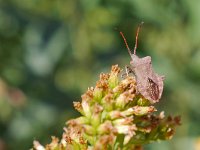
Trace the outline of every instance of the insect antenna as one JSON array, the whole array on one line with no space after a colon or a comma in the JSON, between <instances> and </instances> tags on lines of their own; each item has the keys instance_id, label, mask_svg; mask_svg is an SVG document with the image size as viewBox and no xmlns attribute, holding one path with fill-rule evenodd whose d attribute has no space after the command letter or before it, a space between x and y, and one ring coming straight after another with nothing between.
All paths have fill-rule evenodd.
<instances>
[{"instance_id":1,"label":"insect antenna","mask_svg":"<svg viewBox=\"0 0 200 150\"><path fill-rule=\"evenodd\" d=\"M123 32L120 31L120 35L121 35L127 48L130 55L131 57L131 53L132 54L127 42L125 37L123 33Z\"/></svg>"},{"instance_id":2,"label":"insect antenna","mask_svg":"<svg viewBox=\"0 0 200 150\"><path fill-rule=\"evenodd\" d=\"M135 41L134 54L135 55L136 55L136 51L138 43L138 37L141 26L145 23L143 22L141 22L137 29L137 31Z\"/></svg>"}]
</instances>

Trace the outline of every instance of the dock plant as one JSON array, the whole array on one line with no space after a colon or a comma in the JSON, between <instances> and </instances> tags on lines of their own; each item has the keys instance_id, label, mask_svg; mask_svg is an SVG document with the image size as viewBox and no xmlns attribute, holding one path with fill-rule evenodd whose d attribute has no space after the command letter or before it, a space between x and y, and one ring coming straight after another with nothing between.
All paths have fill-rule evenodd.
<instances>
[{"instance_id":1,"label":"dock plant","mask_svg":"<svg viewBox=\"0 0 200 150\"><path fill-rule=\"evenodd\" d=\"M162 140L168 140L172 138L175 132L175 128L180 124L180 117L178 116L174 117L170 116L165 117L164 111L158 112L155 107L155 103L151 103L149 100L144 98L137 90L137 83L134 75L127 75L122 77L122 71L117 65L113 65L111 69L110 73L101 73L99 79L94 87L89 87L87 91L81 96L81 100L73 103L76 110L80 113L79 117L67 121L63 133L61 140L53 136L51 143L43 147L38 141L34 141L34 146L33 150L139 150L143 149L143 145L146 144Z\"/></svg>"}]
</instances>

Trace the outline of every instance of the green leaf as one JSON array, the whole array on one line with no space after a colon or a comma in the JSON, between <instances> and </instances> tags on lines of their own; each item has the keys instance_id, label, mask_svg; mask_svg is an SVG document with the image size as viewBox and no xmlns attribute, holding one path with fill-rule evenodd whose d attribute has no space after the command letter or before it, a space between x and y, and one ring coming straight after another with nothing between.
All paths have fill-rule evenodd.
<instances>
[{"instance_id":1,"label":"green leaf","mask_svg":"<svg viewBox=\"0 0 200 150\"><path fill-rule=\"evenodd\" d=\"M114 146L114 150L118 150L118 148L122 148L121 149L123 148L123 144L125 135L124 134L120 134L118 135L117 136L116 141Z\"/></svg>"}]
</instances>

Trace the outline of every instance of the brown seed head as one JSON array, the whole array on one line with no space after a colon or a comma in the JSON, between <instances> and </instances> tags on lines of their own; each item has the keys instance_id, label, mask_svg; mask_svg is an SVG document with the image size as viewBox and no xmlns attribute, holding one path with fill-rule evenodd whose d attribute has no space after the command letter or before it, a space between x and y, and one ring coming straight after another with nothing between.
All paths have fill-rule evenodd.
<instances>
[{"instance_id":1,"label":"brown seed head","mask_svg":"<svg viewBox=\"0 0 200 150\"><path fill-rule=\"evenodd\" d=\"M84 100L87 101L91 101L93 98L93 93L94 89L92 86L90 89L89 87L86 93L84 93L81 97L83 102Z\"/></svg>"},{"instance_id":2,"label":"brown seed head","mask_svg":"<svg viewBox=\"0 0 200 150\"><path fill-rule=\"evenodd\" d=\"M82 137L83 136L79 137L80 144L84 145L88 142Z\"/></svg>"},{"instance_id":3,"label":"brown seed head","mask_svg":"<svg viewBox=\"0 0 200 150\"><path fill-rule=\"evenodd\" d=\"M111 75L112 73L115 74L119 74L121 70L118 65L113 65L111 69Z\"/></svg>"},{"instance_id":4,"label":"brown seed head","mask_svg":"<svg viewBox=\"0 0 200 150\"><path fill-rule=\"evenodd\" d=\"M108 80L110 76L109 74L105 73L101 73L100 76L100 80L104 81L108 81Z\"/></svg>"},{"instance_id":5,"label":"brown seed head","mask_svg":"<svg viewBox=\"0 0 200 150\"><path fill-rule=\"evenodd\" d=\"M97 114L103 111L103 107L96 103L93 108L93 112Z\"/></svg>"},{"instance_id":6,"label":"brown seed head","mask_svg":"<svg viewBox=\"0 0 200 150\"><path fill-rule=\"evenodd\" d=\"M113 102L114 98L113 99L114 96L112 91L109 91L103 99L104 102L105 100L105 102L110 104L111 103Z\"/></svg>"},{"instance_id":7,"label":"brown seed head","mask_svg":"<svg viewBox=\"0 0 200 150\"><path fill-rule=\"evenodd\" d=\"M73 102L74 108L78 111L80 112L82 110L82 106L80 102Z\"/></svg>"},{"instance_id":8,"label":"brown seed head","mask_svg":"<svg viewBox=\"0 0 200 150\"><path fill-rule=\"evenodd\" d=\"M174 119L174 120L177 125L181 125L181 117L180 116L176 116Z\"/></svg>"}]
</instances>

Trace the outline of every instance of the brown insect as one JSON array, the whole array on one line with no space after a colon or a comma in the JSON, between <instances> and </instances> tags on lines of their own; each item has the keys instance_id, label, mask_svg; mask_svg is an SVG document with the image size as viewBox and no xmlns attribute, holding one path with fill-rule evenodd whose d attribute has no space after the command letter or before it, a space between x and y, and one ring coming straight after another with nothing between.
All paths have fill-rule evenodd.
<instances>
[{"instance_id":1,"label":"brown insect","mask_svg":"<svg viewBox=\"0 0 200 150\"><path fill-rule=\"evenodd\" d=\"M137 30L135 43L134 52L135 53L132 53L124 36L122 32L120 32L121 35L125 43L132 60L130 61L131 67L126 67L126 70L127 74L127 76L130 71L133 72L136 78L137 84L137 88L138 92L142 95L147 99L151 101L151 103L153 103L158 102L162 95L163 89L163 84L164 76L161 76L154 72L152 67L151 58L150 56L142 57L144 58L139 58L136 54L137 44L139 31L143 22L138 26ZM129 71L128 72L127 70L129 69Z\"/></svg>"}]
</instances>

